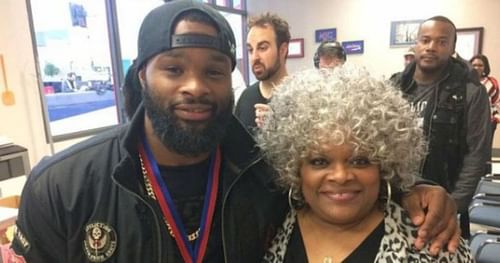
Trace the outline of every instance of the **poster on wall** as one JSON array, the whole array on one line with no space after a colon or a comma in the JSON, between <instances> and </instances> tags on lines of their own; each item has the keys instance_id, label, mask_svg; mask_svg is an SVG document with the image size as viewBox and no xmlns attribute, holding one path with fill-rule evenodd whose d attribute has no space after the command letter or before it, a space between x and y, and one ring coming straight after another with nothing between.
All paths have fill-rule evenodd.
<instances>
[{"instance_id":1,"label":"poster on wall","mask_svg":"<svg viewBox=\"0 0 500 263\"><path fill-rule=\"evenodd\" d=\"M457 29L457 40L455 50L460 56L466 60L470 60L474 55L481 53L482 49L483 27L478 27L474 28L469 28Z\"/></svg>"},{"instance_id":2,"label":"poster on wall","mask_svg":"<svg viewBox=\"0 0 500 263\"><path fill-rule=\"evenodd\" d=\"M342 45L346 54L363 54L364 52L364 41L362 40L358 40L356 41L346 41L342 42Z\"/></svg>"},{"instance_id":3,"label":"poster on wall","mask_svg":"<svg viewBox=\"0 0 500 263\"><path fill-rule=\"evenodd\" d=\"M423 20L409 20L405 21L395 21L391 22L390 41L390 46L392 47L405 46L409 46L415 44L417 37L419 27Z\"/></svg>"},{"instance_id":4,"label":"poster on wall","mask_svg":"<svg viewBox=\"0 0 500 263\"><path fill-rule=\"evenodd\" d=\"M320 43L326 41L335 41L337 35L336 28L331 28L327 29L320 29L315 31L315 41L316 43Z\"/></svg>"},{"instance_id":5,"label":"poster on wall","mask_svg":"<svg viewBox=\"0 0 500 263\"><path fill-rule=\"evenodd\" d=\"M302 38L298 38L296 39L291 39L289 43L288 50L288 58L300 58L304 57L304 39Z\"/></svg>"}]
</instances>

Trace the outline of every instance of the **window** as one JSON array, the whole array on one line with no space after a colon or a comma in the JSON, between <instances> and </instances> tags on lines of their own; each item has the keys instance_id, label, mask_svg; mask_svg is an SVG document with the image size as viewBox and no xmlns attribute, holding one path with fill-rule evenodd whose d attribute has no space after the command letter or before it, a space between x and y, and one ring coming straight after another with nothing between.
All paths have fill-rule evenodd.
<instances>
[{"instance_id":1,"label":"window","mask_svg":"<svg viewBox=\"0 0 500 263\"><path fill-rule=\"evenodd\" d=\"M236 41L237 61L237 68L234 70L238 70L241 72L245 72L245 63L243 63L244 57L243 36L243 19L245 19L242 15L238 14L220 11L221 13L229 23L234 33Z\"/></svg>"},{"instance_id":2,"label":"window","mask_svg":"<svg viewBox=\"0 0 500 263\"><path fill-rule=\"evenodd\" d=\"M43 84L41 88L44 98L46 109L46 124L49 136L55 141L74 136L82 132L112 126L118 124L118 119L115 96L115 87L113 82L110 58L109 43L106 21L105 1L83 0L76 1L60 0L31 0L32 19L35 36L38 62Z\"/></svg>"},{"instance_id":3,"label":"window","mask_svg":"<svg viewBox=\"0 0 500 263\"><path fill-rule=\"evenodd\" d=\"M232 3L232 7L235 9L242 10L246 10L246 8L244 4L245 4L245 1L243 0L233 0Z\"/></svg>"},{"instance_id":4,"label":"window","mask_svg":"<svg viewBox=\"0 0 500 263\"><path fill-rule=\"evenodd\" d=\"M216 0L216 4L217 6L226 7L230 7L229 4L230 1L228 0Z\"/></svg>"},{"instance_id":5,"label":"window","mask_svg":"<svg viewBox=\"0 0 500 263\"><path fill-rule=\"evenodd\" d=\"M124 74L137 56L137 38L140 25L145 15L152 9L164 3L164 0L107 0L103 1L87 0L29 0L28 10L31 14L31 24L35 37L34 41L39 69L41 73L41 91L43 97L44 115L48 141L58 141L92 134L115 125L123 119L123 108L121 104L119 89ZM244 1L221 0L199 0L211 5L222 13L230 23L237 41L237 49L238 70L248 76L242 42L245 13Z\"/></svg>"},{"instance_id":6,"label":"window","mask_svg":"<svg viewBox=\"0 0 500 263\"><path fill-rule=\"evenodd\" d=\"M126 73L132 62L137 56L137 38L142 21L148 12L158 6L164 3L162 0L116 0L119 34L120 32L120 39L119 41L121 49L123 71Z\"/></svg>"}]
</instances>

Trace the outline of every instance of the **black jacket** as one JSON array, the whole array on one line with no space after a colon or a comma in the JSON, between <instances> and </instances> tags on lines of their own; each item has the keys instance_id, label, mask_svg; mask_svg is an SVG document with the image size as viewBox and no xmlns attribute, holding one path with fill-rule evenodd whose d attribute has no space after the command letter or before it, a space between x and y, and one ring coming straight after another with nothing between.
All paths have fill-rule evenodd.
<instances>
[{"instance_id":1,"label":"black jacket","mask_svg":"<svg viewBox=\"0 0 500 263\"><path fill-rule=\"evenodd\" d=\"M23 254L29 262L90 262L85 254L95 254L103 258L107 257L106 253L116 248L107 262L166 262L166 258L165 239L169 238L162 217L146 198L136 150L139 134L143 128L144 112L141 108L130 123L90 139L44 160L33 170L23 191L17 224L19 231L15 236L12 247L19 254ZM222 199L222 237L225 262L259 262L276 229L285 218L287 207L286 197L274 187L274 172L262 160L253 140L234 117L226 136L221 146L223 157L220 188ZM89 241L91 231L96 225L108 234L107 239L102 242L107 244L99 251L86 251L85 240ZM100 247L94 242L92 247ZM117 242L110 242L111 238Z\"/></svg>"},{"instance_id":2,"label":"black jacket","mask_svg":"<svg viewBox=\"0 0 500 263\"><path fill-rule=\"evenodd\" d=\"M466 212L478 181L485 172L485 165L490 156L489 133L489 119L488 96L485 89L477 80L466 64L456 59L451 59L445 71L425 109L423 128L429 142L429 152L423 165L422 176L438 183L449 191L457 202L459 212ZM417 86L413 76L417 65L413 63L406 67L404 71L391 77L392 82L401 89L406 97L411 101Z\"/></svg>"}]
</instances>

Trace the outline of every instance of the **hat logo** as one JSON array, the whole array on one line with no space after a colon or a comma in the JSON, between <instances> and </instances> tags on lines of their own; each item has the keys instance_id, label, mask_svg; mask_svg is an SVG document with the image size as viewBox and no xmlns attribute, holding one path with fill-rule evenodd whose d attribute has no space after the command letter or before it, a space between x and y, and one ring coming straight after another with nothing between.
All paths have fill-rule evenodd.
<instances>
[{"instance_id":1,"label":"hat logo","mask_svg":"<svg viewBox=\"0 0 500 263\"><path fill-rule=\"evenodd\" d=\"M229 39L228 42L228 46L230 47L230 51L232 55L235 55L236 53L236 49L235 44L233 44Z\"/></svg>"},{"instance_id":2,"label":"hat logo","mask_svg":"<svg viewBox=\"0 0 500 263\"><path fill-rule=\"evenodd\" d=\"M114 253L116 249L117 245L117 240L116 231L110 226L104 223L98 222L88 224L85 228L84 250L87 257L91 262L103 262L111 257Z\"/></svg>"}]
</instances>

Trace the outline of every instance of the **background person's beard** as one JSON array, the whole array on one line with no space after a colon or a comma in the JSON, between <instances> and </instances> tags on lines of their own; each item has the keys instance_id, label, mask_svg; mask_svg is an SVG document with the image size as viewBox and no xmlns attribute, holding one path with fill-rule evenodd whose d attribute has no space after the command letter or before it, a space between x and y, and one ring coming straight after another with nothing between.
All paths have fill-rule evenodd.
<instances>
[{"instance_id":1,"label":"background person's beard","mask_svg":"<svg viewBox=\"0 0 500 263\"><path fill-rule=\"evenodd\" d=\"M187 156L195 156L209 152L221 141L225 134L232 115L232 109L234 97L231 92L225 104L219 106L224 107L217 113L218 107L215 103L202 99L192 99L184 100L183 103L199 103L210 104L216 114L214 117L203 124L197 123L190 123L179 119L174 113L173 106L169 104L164 106L158 101L158 97L151 93L151 89L146 86L143 90L144 107L147 115L151 120L153 128L155 134L166 148L179 154Z\"/></svg>"},{"instance_id":2,"label":"background person's beard","mask_svg":"<svg viewBox=\"0 0 500 263\"><path fill-rule=\"evenodd\" d=\"M281 66L279 59L277 59L275 63L269 69L265 69L265 71L259 76L254 73L256 72L253 72L255 77L260 81L263 81L268 80L278 72ZM263 65L263 64L259 62L259 63Z\"/></svg>"}]
</instances>

